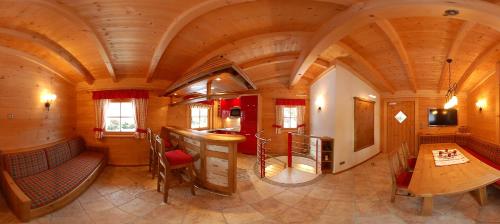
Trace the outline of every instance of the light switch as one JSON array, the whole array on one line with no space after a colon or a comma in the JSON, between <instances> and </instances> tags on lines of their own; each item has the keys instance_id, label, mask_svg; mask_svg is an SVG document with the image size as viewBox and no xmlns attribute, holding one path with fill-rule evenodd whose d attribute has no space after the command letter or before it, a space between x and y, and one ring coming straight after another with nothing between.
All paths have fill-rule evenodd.
<instances>
[{"instance_id":1,"label":"light switch","mask_svg":"<svg viewBox=\"0 0 500 224\"><path fill-rule=\"evenodd\" d=\"M9 119L14 119L15 117L15 115L13 114L8 114L7 117Z\"/></svg>"}]
</instances>

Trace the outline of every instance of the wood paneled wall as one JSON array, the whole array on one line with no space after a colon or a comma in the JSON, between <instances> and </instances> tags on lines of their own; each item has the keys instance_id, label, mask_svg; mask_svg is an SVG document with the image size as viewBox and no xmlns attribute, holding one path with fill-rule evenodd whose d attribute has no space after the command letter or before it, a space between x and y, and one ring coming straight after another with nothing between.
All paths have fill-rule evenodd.
<instances>
[{"instance_id":1,"label":"wood paneled wall","mask_svg":"<svg viewBox=\"0 0 500 224\"><path fill-rule=\"evenodd\" d=\"M468 126L472 134L480 139L494 143L500 143L499 116L499 79L497 74L494 74L468 94ZM475 105L478 100L486 100L486 105L480 112L478 107Z\"/></svg>"},{"instance_id":2,"label":"wood paneled wall","mask_svg":"<svg viewBox=\"0 0 500 224\"><path fill-rule=\"evenodd\" d=\"M106 137L99 141L94 138L93 128L95 127L95 119L94 106L92 98L92 93L87 91L79 91L77 94L77 114L78 118L77 127L77 133L86 139L87 144L107 146L110 149L109 154L110 154L109 163L113 165L145 165L148 161L148 151L145 139L138 139L131 137ZM154 133L159 133L161 127L167 124L168 99L157 97L159 93L151 92L148 107L148 112L147 127L151 127Z\"/></svg>"},{"instance_id":3,"label":"wood paneled wall","mask_svg":"<svg viewBox=\"0 0 500 224\"><path fill-rule=\"evenodd\" d=\"M29 61L10 55L0 54L0 150L8 150L36 146L51 143L74 135L76 123L76 105L75 103L76 93L73 85L69 83L41 67L36 65ZM41 100L41 94L46 91L54 94L58 97L51 107L49 112L45 109L44 104Z\"/></svg>"},{"instance_id":4,"label":"wood paneled wall","mask_svg":"<svg viewBox=\"0 0 500 224\"><path fill-rule=\"evenodd\" d=\"M428 127L428 109L433 108L443 108L445 101L444 95L423 96L411 97L392 97L383 99L382 127L382 143L381 150L387 152L387 144L388 140L387 131L387 119L394 119L394 114L387 114L387 102L411 101L415 102L415 147L418 142L416 137L420 134L434 134L453 133L457 132L460 126L467 126L468 122L467 118L468 110L467 101L468 97L462 93L458 97L459 101L457 109L458 111L458 126L442 127Z\"/></svg>"}]
</instances>

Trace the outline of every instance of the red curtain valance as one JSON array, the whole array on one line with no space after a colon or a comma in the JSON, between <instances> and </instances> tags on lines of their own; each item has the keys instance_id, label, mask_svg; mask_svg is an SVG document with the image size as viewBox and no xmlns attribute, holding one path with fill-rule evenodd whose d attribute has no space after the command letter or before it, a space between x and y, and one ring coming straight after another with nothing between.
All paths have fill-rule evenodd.
<instances>
[{"instance_id":1,"label":"red curtain valance","mask_svg":"<svg viewBox=\"0 0 500 224\"><path fill-rule=\"evenodd\" d=\"M143 98L148 99L149 97L149 92L146 90L107 90L103 91L94 91L93 94L92 98L95 100L100 99L126 99L133 98L138 99Z\"/></svg>"},{"instance_id":2,"label":"red curtain valance","mask_svg":"<svg viewBox=\"0 0 500 224\"><path fill-rule=\"evenodd\" d=\"M306 103L305 99L276 99L276 105L294 106L305 106L306 104Z\"/></svg>"}]
</instances>

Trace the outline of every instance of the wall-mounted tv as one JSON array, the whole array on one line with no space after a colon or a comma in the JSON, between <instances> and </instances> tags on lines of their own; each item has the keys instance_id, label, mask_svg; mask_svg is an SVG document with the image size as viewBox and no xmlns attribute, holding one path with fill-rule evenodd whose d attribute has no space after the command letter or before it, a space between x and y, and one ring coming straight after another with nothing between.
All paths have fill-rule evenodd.
<instances>
[{"instance_id":1,"label":"wall-mounted tv","mask_svg":"<svg viewBox=\"0 0 500 224\"><path fill-rule=\"evenodd\" d=\"M428 118L429 127L430 126L457 126L458 124L457 110L455 109L429 109Z\"/></svg>"}]
</instances>

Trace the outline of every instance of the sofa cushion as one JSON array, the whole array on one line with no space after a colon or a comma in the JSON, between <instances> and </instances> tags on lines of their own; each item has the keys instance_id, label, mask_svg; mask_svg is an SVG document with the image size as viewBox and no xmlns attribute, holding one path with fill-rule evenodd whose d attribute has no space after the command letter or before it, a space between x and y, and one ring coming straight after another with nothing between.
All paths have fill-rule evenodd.
<instances>
[{"instance_id":1,"label":"sofa cushion","mask_svg":"<svg viewBox=\"0 0 500 224\"><path fill-rule=\"evenodd\" d=\"M76 156L82 152L86 149L85 143L82 138L78 137L79 138L75 138L68 141L69 146L71 154L71 157L75 157Z\"/></svg>"},{"instance_id":2,"label":"sofa cushion","mask_svg":"<svg viewBox=\"0 0 500 224\"><path fill-rule=\"evenodd\" d=\"M46 149L45 150L49 167L51 169L58 166L63 163L71 159L72 157L70 151L69 146L67 142L64 142L48 148Z\"/></svg>"},{"instance_id":3,"label":"sofa cushion","mask_svg":"<svg viewBox=\"0 0 500 224\"><path fill-rule=\"evenodd\" d=\"M500 170L500 164L498 164L483 156L472 149L463 147L464 149L472 155L486 164L492 167L498 169L496 170Z\"/></svg>"},{"instance_id":4,"label":"sofa cushion","mask_svg":"<svg viewBox=\"0 0 500 224\"><path fill-rule=\"evenodd\" d=\"M14 179L20 178L33 175L44 171L48 170L47 158L44 150L35 150L37 151L22 152L16 153L6 154L4 158L5 166L6 169L9 173Z\"/></svg>"},{"instance_id":5,"label":"sofa cushion","mask_svg":"<svg viewBox=\"0 0 500 224\"><path fill-rule=\"evenodd\" d=\"M31 208L37 208L49 204L73 190L87 178L104 159L104 155L101 153L86 151L74 158L58 166L53 169L47 170L36 175L29 176L15 180L16 183L20 188L32 201Z\"/></svg>"}]
</instances>

